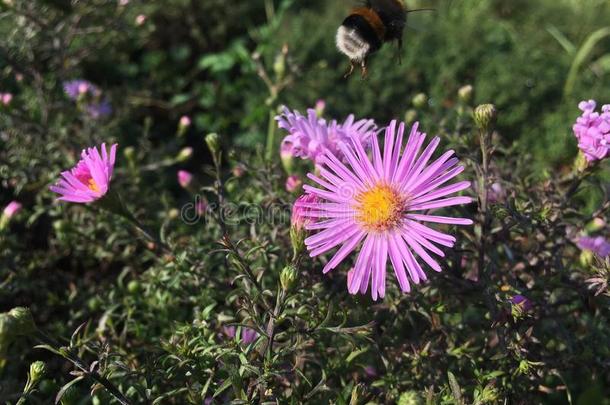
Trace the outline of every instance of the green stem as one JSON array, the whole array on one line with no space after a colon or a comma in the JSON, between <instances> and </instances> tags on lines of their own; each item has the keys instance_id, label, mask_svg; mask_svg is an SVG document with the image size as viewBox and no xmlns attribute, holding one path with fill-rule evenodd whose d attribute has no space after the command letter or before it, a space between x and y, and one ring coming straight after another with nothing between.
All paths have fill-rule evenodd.
<instances>
[{"instance_id":1,"label":"green stem","mask_svg":"<svg viewBox=\"0 0 610 405\"><path fill-rule=\"evenodd\" d=\"M274 155L275 149L275 137L276 129L275 114L272 108L269 113L269 117L267 134L266 147L266 152L265 156L267 161L271 161Z\"/></svg>"}]
</instances>

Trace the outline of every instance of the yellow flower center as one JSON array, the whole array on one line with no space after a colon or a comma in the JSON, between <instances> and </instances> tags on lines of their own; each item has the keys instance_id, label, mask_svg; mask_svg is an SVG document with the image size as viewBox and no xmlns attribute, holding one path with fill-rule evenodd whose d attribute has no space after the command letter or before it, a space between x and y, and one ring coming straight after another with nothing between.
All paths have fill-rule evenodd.
<instances>
[{"instance_id":1,"label":"yellow flower center","mask_svg":"<svg viewBox=\"0 0 610 405\"><path fill-rule=\"evenodd\" d=\"M96 182L92 178L88 180L88 184L87 185L89 189L95 192L100 192L100 190Z\"/></svg>"},{"instance_id":2,"label":"yellow flower center","mask_svg":"<svg viewBox=\"0 0 610 405\"><path fill-rule=\"evenodd\" d=\"M362 225L370 230L383 231L391 228L397 225L400 221L405 205L405 200L400 194L390 187L386 185L378 185L370 189L359 194L356 198L357 204L356 208L357 212L357 219Z\"/></svg>"}]
</instances>

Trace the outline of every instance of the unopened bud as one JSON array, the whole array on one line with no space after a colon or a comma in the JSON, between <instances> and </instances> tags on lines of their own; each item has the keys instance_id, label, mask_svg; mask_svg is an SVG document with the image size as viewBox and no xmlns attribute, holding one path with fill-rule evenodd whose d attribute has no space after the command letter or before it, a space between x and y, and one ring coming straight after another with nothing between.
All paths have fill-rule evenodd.
<instances>
[{"instance_id":1,"label":"unopened bud","mask_svg":"<svg viewBox=\"0 0 610 405\"><path fill-rule=\"evenodd\" d=\"M321 99L318 99L315 105L316 116L320 117L323 115L326 105L326 104L325 100Z\"/></svg>"},{"instance_id":2,"label":"unopened bud","mask_svg":"<svg viewBox=\"0 0 610 405\"><path fill-rule=\"evenodd\" d=\"M410 109L406 111L404 119L406 124L410 124L414 123L417 119L418 114L416 110L412 109Z\"/></svg>"},{"instance_id":3,"label":"unopened bud","mask_svg":"<svg viewBox=\"0 0 610 405\"><path fill-rule=\"evenodd\" d=\"M291 290L294 286L297 280L298 272L297 268L293 265L288 265L281 271L280 276L280 283L283 289L287 291Z\"/></svg>"},{"instance_id":4,"label":"unopened bud","mask_svg":"<svg viewBox=\"0 0 610 405\"><path fill-rule=\"evenodd\" d=\"M31 384L34 384L38 382L46 373L46 364L42 361L36 361L30 365L30 369L29 374Z\"/></svg>"},{"instance_id":5,"label":"unopened bud","mask_svg":"<svg viewBox=\"0 0 610 405\"><path fill-rule=\"evenodd\" d=\"M183 162L188 160L192 157L193 153L193 148L191 147L184 147L179 153L175 159L179 162Z\"/></svg>"},{"instance_id":6,"label":"unopened bud","mask_svg":"<svg viewBox=\"0 0 610 405\"><path fill-rule=\"evenodd\" d=\"M414 107L419 109L423 108L427 105L428 101L428 97L424 93L420 93L416 95L412 98L412 103Z\"/></svg>"},{"instance_id":7,"label":"unopened bud","mask_svg":"<svg viewBox=\"0 0 610 405\"><path fill-rule=\"evenodd\" d=\"M583 152L579 150L578 154L574 162L574 166L575 170L579 173L582 173L586 171L589 166L589 163L584 153Z\"/></svg>"},{"instance_id":8,"label":"unopened bud","mask_svg":"<svg viewBox=\"0 0 610 405\"><path fill-rule=\"evenodd\" d=\"M284 76L286 69L286 57L284 53L279 53L276 57L273 65L273 69L275 73L277 78L281 80Z\"/></svg>"},{"instance_id":9,"label":"unopened bud","mask_svg":"<svg viewBox=\"0 0 610 405\"><path fill-rule=\"evenodd\" d=\"M458 100L465 104L468 104L472 101L473 95L474 90L472 85L466 85L461 87L458 91Z\"/></svg>"},{"instance_id":10,"label":"unopened bud","mask_svg":"<svg viewBox=\"0 0 610 405\"><path fill-rule=\"evenodd\" d=\"M488 131L492 130L496 122L497 118L497 112L496 107L492 104L483 104L475 108L473 115L474 121L478 128L484 131Z\"/></svg>"},{"instance_id":11,"label":"unopened bud","mask_svg":"<svg viewBox=\"0 0 610 405\"><path fill-rule=\"evenodd\" d=\"M177 135L180 136L184 135L191 124L191 118L185 115L181 117L179 121Z\"/></svg>"},{"instance_id":12,"label":"unopened bud","mask_svg":"<svg viewBox=\"0 0 610 405\"><path fill-rule=\"evenodd\" d=\"M512 306L512 313L513 317L517 319L522 317L533 309L533 305L531 301L526 297L522 295L516 295L510 299Z\"/></svg>"},{"instance_id":13,"label":"unopened bud","mask_svg":"<svg viewBox=\"0 0 610 405\"><path fill-rule=\"evenodd\" d=\"M133 162L135 159L135 149L133 146L129 146L123 149L123 153L125 157L128 161Z\"/></svg>"},{"instance_id":14,"label":"unopened bud","mask_svg":"<svg viewBox=\"0 0 610 405\"><path fill-rule=\"evenodd\" d=\"M11 317L13 322L14 332L16 336L26 336L32 334L36 329L36 328L31 312L29 308L23 307L16 307L8 312L9 317Z\"/></svg>"},{"instance_id":15,"label":"unopened bud","mask_svg":"<svg viewBox=\"0 0 610 405\"><path fill-rule=\"evenodd\" d=\"M280 156L282 164L285 170L288 174L292 174L293 167L294 155L290 144L285 142L281 144L280 151Z\"/></svg>"},{"instance_id":16,"label":"unopened bud","mask_svg":"<svg viewBox=\"0 0 610 405\"><path fill-rule=\"evenodd\" d=\"M422 405L425 403L424 402L418 392L414 391L406 391L401 394L398 401L398 405Z\"/></svg>"},{"instance_id":17,"label":"unopened bud","mask_svg":"<svg viewBox=\"0 0 610 405\"><path fill-rule=\"evenodd\" d=\"M218 134L216 133L211 133L207 135L206 134L205 141L210 151L213 155L217 154L220 150L220 139Z\"/></svg>"},{"instance_id":18,"label":"unopened bud","mask_svg":"<svg viewBox=\"0 0 610 405\"><path fill-rule=\"evenodd\" d=\"M310 217L306 213L312 209L312 205L318 202L317 196L313 194L305 194L297 198L292 208L291 223L290 235L294 253L295 256L303 252L305 248L305 244L304 242L307 235L306 226L312 222Z\"/></svg>"}]
</instances>

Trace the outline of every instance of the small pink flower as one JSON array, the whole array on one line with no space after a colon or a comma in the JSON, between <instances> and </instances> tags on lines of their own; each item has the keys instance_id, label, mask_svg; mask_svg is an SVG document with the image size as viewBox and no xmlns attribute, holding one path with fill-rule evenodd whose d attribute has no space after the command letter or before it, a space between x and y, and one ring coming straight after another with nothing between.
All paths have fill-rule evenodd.
<instances>
[{"instance_id":1,"label":"small pink flower","mask_svg":"<svg viewBox=\"0 0 610 405\"><path fill-rule=\"evenodd\" d=\"M192 181L193 177L192 173L189 172L184 170L179 170L177 174L178 181L181 187L186 188L188 188Z\"/></svg>"},{"instance_id":2,"label":"small pink flower","mask_svg":"<svg viewBox=\"0 0 610 405\"><path fill-rule=\"evenodd\" d=\"M16 201L12 201L4 208L3 212L3 216L4 216L9 219L11 218L20 212L22 208L22 204Z\"/></svg>"},{"instance_id":3,"label":"small pink flower","mask_svg":"<svg viewBox=\"0 0 610 405\"><path fill-rule=\"evenodd\" d=\"M136 17L135 22L137 26L141 26L142 25L146 22L147 18L145 15L141 14Z\"/></svg>"},{"instance_id":4,"label":"small pink flower","mask_svg":"<svg viewBox=\"0 0 610 405\"><path fill-rule=\"evenodd\" d=\"M233 176L239 178L243 176L245 174L246 170L244 166L240 164L239 164L234 167L233 166L232 172Z\"/></svg>"},{"instance_id":5,"label":"small pink flower","mask_svg":"<svg viewBox=\"0 0 610 405\"><path fill-rule=\"evenodd\" d=\"M292 175L287 178L285 185L286 190L291 193L298 191L301 187L302 186L302 182L300 178L296 175Z\"/></svg>"},{"instance_id":6,"label":"small pink flower","mask_svg":"<svg viewBox=\"0 0 610 405\"><path fill-rule=\"evenodd\" d=\"M190 126L191 124L191 118L186 115L181 117L179 122L179 126L185 128Z\"/></svg>"},{"instance_id":7,"label":"small pink flower","mask_svg":"<svg viewBox=\"0 0 610 405\"><path fill-rule=\"evenodd\" d=\"M595 111L597 106L593 99L588 101L583 101L579 104L579 108L583 113L577 118L576 122L573 126L573 132L578 141L578 146L584 154L588 162L604 159L610 153L610 105L604 105L601 109L601 113Z\"/></svg>"},{"instance_id":8,"label":"small pink flower","mask_svg":"<svg viewBox=\"0 0 610 405\"><path fill-rule=\"evenodd\" d=\"M6 106L10 104L13 98L13 95L10 93L0 93L0 102L4 105Z\"/></svg>"},{"instance_id":9,"label":"small pink flower","mask_svg":"<svg viewBox=\"0 0 610 405\"><path fill-rule=\"evenodd\" d=\"M80 203L89 203L97 200L101 198L107 193L112 176L115 162L117 144L112 145L108 154L106 148L106 144L101 144L101 155L96 146L82 151L81 159L72 170L61 172L61 177L56 185L50 187L50 190L61 195L58 200Z\"/></svg>"}]
</instances>

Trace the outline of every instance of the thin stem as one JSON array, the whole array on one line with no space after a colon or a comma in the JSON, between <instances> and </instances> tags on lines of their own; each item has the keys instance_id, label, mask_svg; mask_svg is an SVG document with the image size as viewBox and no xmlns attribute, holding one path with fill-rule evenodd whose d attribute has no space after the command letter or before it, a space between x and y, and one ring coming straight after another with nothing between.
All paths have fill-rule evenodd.
<instances>
[{"instance_id":1,"label":"thin stem","mask_svg":"<svg viewBox=\"0 0 610 405\"><path fill-rule=\"evenodd\" d=\"M59 350L61 347L57 341L38 329L36 336L44 344L48 345L56 349L64 358L70 362L77 368L87 377L102 385L111 395L115 397L120 404L125 405L130 405L133 403L124 396L118 388L110 381L95 371L91 371L91 366L84 361L77 355L71 352L72 351Z\"/></svg>"}]
</instances>

